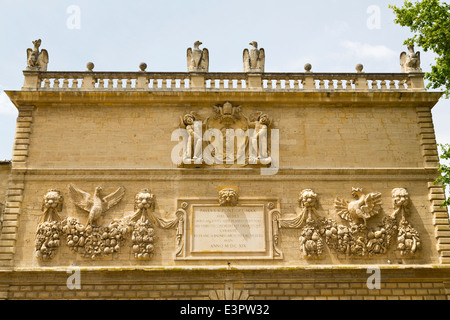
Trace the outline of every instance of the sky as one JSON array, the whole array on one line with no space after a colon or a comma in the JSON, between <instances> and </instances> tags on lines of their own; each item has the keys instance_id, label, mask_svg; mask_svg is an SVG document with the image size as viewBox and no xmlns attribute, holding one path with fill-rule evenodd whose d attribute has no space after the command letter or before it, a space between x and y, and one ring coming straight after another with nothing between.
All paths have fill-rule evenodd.
<instances>
[{"instance_id":1,"label":"sky","mask_svg":"<svg viewBox=\"0 0 450 320\"><path fill-rule=\"evenodd\" d=\"M313 72L354 72L357 63L363 64L365 72L400 72L399 55L407 49L403 42L412 35L409 29L393 23L395 17L388 4L401 6L404 1L328 0L305 1L295 0L154 0L140 1L92 0L88 1L64 0L0 0L0 114L0 160L11 159L17 110L2 90L20 90L23 84L23 71L26 66L26 48L32 48L32 40L42 39L41 49L46 49L49 53L48 71L84 71L89 60L95 63L95 71L139 71L140 62L147 62L147 71L165 71L186 72L186 49L199 39L210 52L210 72L242 72L242 50L249 47L249 42L256 41L266 52L265 72L303 72L305 63L311 63ZM441 98L432 111L438 143L450 143L450 126L445 125L450 116L450 100ZM421 65L424 72L430 71L435 55L416 46L416 51L421 51Z\"/></svg>"}]
</instances>

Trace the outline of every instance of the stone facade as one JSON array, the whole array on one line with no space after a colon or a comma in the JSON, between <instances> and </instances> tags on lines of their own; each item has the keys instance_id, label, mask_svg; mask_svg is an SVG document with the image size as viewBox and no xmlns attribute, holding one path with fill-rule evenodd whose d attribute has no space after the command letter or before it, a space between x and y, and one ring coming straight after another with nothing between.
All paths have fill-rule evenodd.
<instances>
[{"instance_id":1,"label":"stone facade","mask_svg":"<svg viewBox=\"0 0 450 320\"><path fill-rule=\"evenodd\" d=\"M92 64L88 72L70 73L26 70L24 88L6 93L19 109L12 162L0 165L0 199L5 199L0 247L0 260L2 297L7 299L112 298L199 299L446 299L449 293L450 233L447 209L439 206L445 196L442 187L433 183L437 176L438 160L431 111L441 94L424 90L422 73L372 74L359 72L346 74L317 74L310 72L294 74L246 73L225 74L202 72L156 74L143 70L133 73L94 73ZM188 113L205 129L255 129L243 146L250 148L251 142L266 144L270 152L254 161L244 153L245 163L174 163L173 152L180 138L173 139L173 131L188 129L189 151L195 148L195 133L183 119ZM78 267L82 275L81 288L71 290L66 283L70 267ZM381 272L380 288L368 289L368 267L377 266ZM215 223L224 243L213 249L215 232L209 229ZM262 133L270 133L266 143ZM202 141L202 151L209 144Z\"/></svg>"}]
</instances>

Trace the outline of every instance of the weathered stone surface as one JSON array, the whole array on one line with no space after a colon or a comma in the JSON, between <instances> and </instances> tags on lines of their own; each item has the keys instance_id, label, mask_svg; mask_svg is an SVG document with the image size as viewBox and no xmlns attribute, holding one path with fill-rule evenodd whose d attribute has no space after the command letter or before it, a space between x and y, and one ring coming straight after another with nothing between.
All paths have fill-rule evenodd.
<instances>
[{"instance_id":1,"label":"weathered stone surface","mask_svg":"<svg viewBox=\"0 0 450 320\"><path fill-rule=\"evenodd\" d=\"M212 74L191 54L188 66L190 72L177 75L147 73L143 64L139 72L110 74L90 70L74 76L26 70L23 90L6 92L19 109L13 160L0 164L0 202L4 204L0 245L0 297L13 299L92 298L221 299L322 298L447 299L450 232L447 209L439 206L445 196L441 187L434 184L438 162L431 110L441 94L426 91L420 86L421 74L413 72L385 77L361 72L336 76L337 84L331 84L326 75L312 72L285 75L264 73L264 51L251 43L258 54L248 53L246 74ZM182 166L173 161L174 147L182 146L201 161ZM84 278L81 289L69 290L66 282L71 265L81 268ZM367 282L371 265L381 267L381 287L373 292ZM225 134L228 130L243 131L241 143ZM212 158L222 158L222 163L204 164L206 150ZM173 133L177 130L186 131L186 142ZM244 151L242 163L236 162L239 151ZM96 280L101 273L105 283Z\"/></svg>"}]
</instances>

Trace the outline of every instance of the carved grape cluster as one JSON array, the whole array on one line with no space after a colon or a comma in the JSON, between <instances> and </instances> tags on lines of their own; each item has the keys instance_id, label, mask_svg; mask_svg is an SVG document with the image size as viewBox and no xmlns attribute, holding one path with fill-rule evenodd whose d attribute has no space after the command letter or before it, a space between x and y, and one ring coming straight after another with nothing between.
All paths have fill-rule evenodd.
<instances>
[{"instance_id":1,"label":"carved grape cluster","mask_svg":"<svg viewBox=\"0 0 450 320\"><path fill-rule=\"evenodd\" d=\"M343 254L361 256L371 256L386 253L392 242L397 230L394 218L386 216L377 228L368 230L363 224L353 224L349 226L339 225L332 219L325 219L321 222L324 228L325 241L329 247L339 253Z\"/></svg>"},{"instance_id":2,"label":"carved grape cluster","mask_svg":"<svg viewBox=\"0 0 450 320\"><path fill-rule=\"evenodd\" d=\"M301 235L299 239L300 243L300 247L304 255L308 258L317 257L321 257L323 253L323 243L322 236L319 229L315 225L314 221L309 221L308 225L302 230Z\"/></svg>"},{"instance_id":3,"label":"carved grape cluster","mask_svg":"<svg viewBox=\"0 0 450 320\"><path fill-rule=\"evenodd\" d=\"M63 230L66 235L66 242L70 249L75 252L79 252L82 256L94 258L110 255L114 253L119 252L128 232L129 232L127 227L122 221L116 220L113 221L106 227L91 225L84 226L75 219L71 218L64 220L65 224Z\"/></svg>"},{"instance_id":4,"label":"carved grape cluster","mask_svg":"<svg viewBox=\"0 0 450 320\"><path fill-rule=\"evenodd\" d=\"M41 260L45 261L49 260L53 258L55 254L57 249L60 245L60 240L62 232L61 224L55 220L50 222L45 222L40 224L37 231L35 243L35 248L37 257Z\"/></svg>"},{"instance_id":5,"label":"carved grape cluster","mask_svg":"<svg viewBox=\"0 0 450 320\"><path fill-rule=\"evenodd\" d=\"M403 218L400 222L400 225L397 237L397 248L400 252L400 254L404 256L411 255L415 254L416 251L421 248L421 241L418 232L411 226L407 220Z\"/></svg>"},{"instance_id":6,"label":"carved grape cluster","mask_svg":"<svg viewBox=\"0 0 450 320\"><path fill-rule=\"evenodd\" d=\"M152 223L149 219L140 219L134 223L132 234L132 248L135 258L144 260L152 258L154 249L153 240L154 242L154 231Z\"/></svg>"}]
</instances>

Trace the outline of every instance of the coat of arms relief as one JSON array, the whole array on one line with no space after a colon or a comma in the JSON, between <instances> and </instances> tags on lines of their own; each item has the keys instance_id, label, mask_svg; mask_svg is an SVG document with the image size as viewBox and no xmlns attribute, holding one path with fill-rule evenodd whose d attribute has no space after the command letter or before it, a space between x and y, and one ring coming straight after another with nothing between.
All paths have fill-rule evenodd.
<instances>
[{"instance_id":1,"label":"coat of arms relief","mask_svg":"<svg viewBox=\"0 0 450 320\"><path fill-rule=\"evenodd\" d=\"M260 111L254 112L247 116L242 112L242 107L228 102L213 106L213 110L209 115L202 117L196 112L192 111L181 117L179 127L183 141L179 146L177 160L173 159L180 167L201 166L223 166L227 167L244 166L266 166L271 164L271 121L268 115Z\"/></svg>"}]
</instances>

